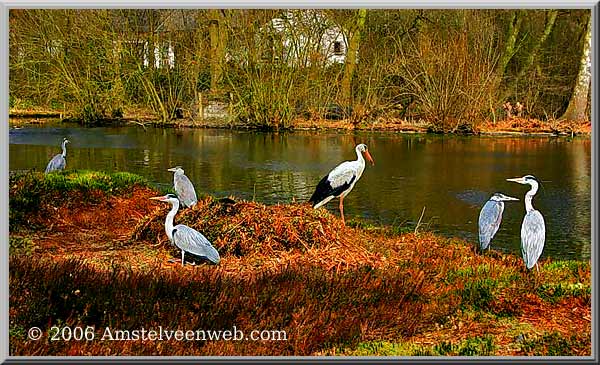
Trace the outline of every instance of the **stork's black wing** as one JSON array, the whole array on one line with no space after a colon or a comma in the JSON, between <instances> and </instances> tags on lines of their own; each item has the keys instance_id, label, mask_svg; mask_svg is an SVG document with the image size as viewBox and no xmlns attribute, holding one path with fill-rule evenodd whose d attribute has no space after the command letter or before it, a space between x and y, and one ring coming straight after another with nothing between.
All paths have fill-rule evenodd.
<instances>
[{"instance_id":1,"label":"stork's black wing","mask_svg":"<svg viewBox=\"0 0 600 365\"><path fill-rule=\"evenodd\" d=\"M331 175L335 170L321 179L316 188L309 201L314 206L329 197L338 197L354 183L356 176L352 171L348 171L348 173L341 175Z\"/></svg>"}]
</instances>

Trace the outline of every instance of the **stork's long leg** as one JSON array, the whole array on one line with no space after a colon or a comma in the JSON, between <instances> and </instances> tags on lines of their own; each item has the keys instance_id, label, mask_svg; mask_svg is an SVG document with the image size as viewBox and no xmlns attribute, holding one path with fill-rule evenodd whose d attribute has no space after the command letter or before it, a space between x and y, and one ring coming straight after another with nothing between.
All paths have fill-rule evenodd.
<instances>
[{"instance_id":1,"label":"stork's long leg","mask_svg":"<svg viewBox=\"0 0 600 365\"><path fill-rule=\"evenodd\" d=\"M343 208L343 201L344 195L340 196L340 202L339 207L342 221L345 226L345 222Z\"/></svg>"},{"instance_id":2,"label":"stork's long leg","mask_svg":"<svg viewBox=\"0 0 600 365\"><path fill-rule=\"evenodd\" d=\"M182 266L186 265L184 263L184 259L185 251L183 250L181 250L181 256Z\"/></svg>"}]
</instances>

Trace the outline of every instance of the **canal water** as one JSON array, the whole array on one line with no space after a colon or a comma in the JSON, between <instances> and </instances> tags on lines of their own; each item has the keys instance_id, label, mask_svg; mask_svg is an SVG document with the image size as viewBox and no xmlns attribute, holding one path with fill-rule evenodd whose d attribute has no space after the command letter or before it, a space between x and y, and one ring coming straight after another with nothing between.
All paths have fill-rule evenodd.
<instances>
[{"instance_id":1,"label":"canal water","mask_svg":"<svg viewBox=\"0 0 600 365\"><path fill-rule=\"evenodd\" d=\"M359 143L367 144L376 164L367 166L361 179L344 202L346 219L352 218L409 229L415 225L423 212L421 227L449 236L458 236L477 243L477 221L480 208L495 191L521 199L506 204L502 225L491 246L495 249L520 255L520 226L525 212L523 198L529 186L507 182L506 178L533 174L543 183L532 203L545 216L547 235L543 257L586 260L590 258L591 240L591 140L587 138L525 137L465 137L367 132L351 134L316 132L271 133L207 129L166 129L131 127L86 128L61 124L41 126L11 127L9 133L10 170L34 169L42 172L52 156L60 152L62 137L69 137L67 169L87 169L107 171L126 171L139 174L159 185L172 185L172 174L167 169L180 164L199 192L221 197L230 196L271 204L307 201L321 178L342 161L355 159L354 146ZM338 200L333 200L325 208L338 215Z\"/></svg>"}]
</instances>

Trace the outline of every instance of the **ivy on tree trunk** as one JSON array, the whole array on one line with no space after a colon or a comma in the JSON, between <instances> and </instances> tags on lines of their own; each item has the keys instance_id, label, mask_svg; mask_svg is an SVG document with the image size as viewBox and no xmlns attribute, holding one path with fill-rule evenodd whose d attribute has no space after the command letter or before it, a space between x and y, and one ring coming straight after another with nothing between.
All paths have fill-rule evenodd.
<instances>
[{"instance_id":1,"label":"ivy on tree trunk","mask_svg":"<svg viewBox=\"0 0 600 365\"><path fill-rule=\"evenodd\" d=\"M356 64L357 56L360 44L361 32L363 31L366 18L367 10L365 9L359 9L356 17L356 21L349 43L346 56L344 74L341 85L343 102L347 105L351 104L352 96L351 86Z\"/></svg>"}]
</instances>

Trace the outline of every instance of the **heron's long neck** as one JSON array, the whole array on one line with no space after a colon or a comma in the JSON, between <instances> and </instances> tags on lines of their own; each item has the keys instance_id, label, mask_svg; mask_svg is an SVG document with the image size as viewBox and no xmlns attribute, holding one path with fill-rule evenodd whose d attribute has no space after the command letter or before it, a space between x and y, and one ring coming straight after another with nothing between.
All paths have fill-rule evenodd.
<instances>
[{"instance_id":1,"label":"heron's long neck","mask_svg":"<svg viewBox=\"0 0 600 365\"><path fill-rule=\"evenodd\" d=\"M66 157L66 143L68 142L64 141L63 140L62 147L62 157Z\"/></svg>"},{"instance_id":2,"label":"heron's long neck","mask_svg":"<svg viewBox=\"0 0 600 365\"><path fill-rule=\"evenodd\" d=\"M527 212L533 211L534 209L533 205L532 204L532 200L536 193L537 193L538 187L539 186L537 182L530 182L531 188L526 194L525 197L525 207Z\"/></svg>"},{"instance_id":3,"label":"heron's long neck","mask_svg":"<svg viewBox=\"0 0 600 365\"><path fill-rule=\"evenodd\" d=\"M167 214L165 222L165 230L168 237L170 241L174 240L172 235L174 226L174 218L179 208L179 201L174 201L176 202L172 203L172 207L169 213Z\"/></svg>"}]
</instances>

